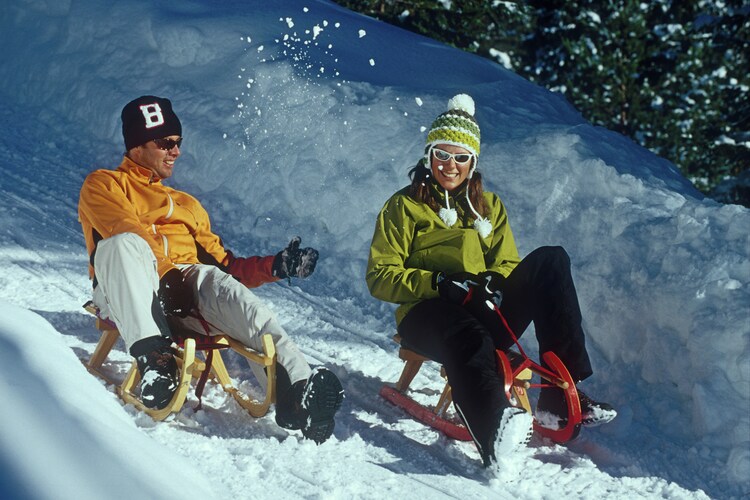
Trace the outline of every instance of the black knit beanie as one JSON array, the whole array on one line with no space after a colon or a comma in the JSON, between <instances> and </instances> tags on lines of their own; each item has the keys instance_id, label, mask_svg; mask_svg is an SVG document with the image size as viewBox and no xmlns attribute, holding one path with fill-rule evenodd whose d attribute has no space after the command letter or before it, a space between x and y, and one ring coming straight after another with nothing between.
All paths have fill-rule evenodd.
<instances>
[{"instance_id":1,"label":"black knit beanie","mask_svg":"<svg viewBox=\"0 0 750 500\"><path fill-rule=\"evenodd\" d=\"M121 113L122 129L126 150L142 145L152 140L174 135L182 136L182 129L180 121L172 109L172 105L169 99L153 96L142 96L126 104Z\"/></svg>"}]
</instances>

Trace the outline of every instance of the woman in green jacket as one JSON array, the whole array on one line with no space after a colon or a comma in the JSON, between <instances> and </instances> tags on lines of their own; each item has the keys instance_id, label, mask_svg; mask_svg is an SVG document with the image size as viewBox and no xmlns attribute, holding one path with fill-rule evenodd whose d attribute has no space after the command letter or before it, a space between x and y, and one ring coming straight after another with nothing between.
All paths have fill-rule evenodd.
<instances>
[{"instance_id":1,"label":"woman in green jacket","mask_svg":"<svg viewBox=\"0 0 750 500\"><path fill-rule=\"evenodd\" d=\"M514 333L520 336L533 320L541 352L552 351L564 362L574 380L581 381L592 374L581 324L582 320L567 253L560 247L542 247L520 260L504 205L496 194L483 191L481 174L476 170L480 146L480 129L474 117L474 101L463 93L449 100L448 111L438 116L428 132L425 155L410 172L411 184L392 195L379 214L371 246L366 279L373 297L397 304L396 321L403 345L441 363L446 371L456 408L469 429L486 467L499 455L526 444L531 433L532 419L525 411L512 407L506 398L494 351L510 349L514 342L491 305L497 305ZM555 428L565 425L568 410L561 390L549 389L541 391L535 416L540 423ZM595 402L579 391L584 425L597 425L612 420L617 414L609 404Z\"/></svg>"}]
</instances>

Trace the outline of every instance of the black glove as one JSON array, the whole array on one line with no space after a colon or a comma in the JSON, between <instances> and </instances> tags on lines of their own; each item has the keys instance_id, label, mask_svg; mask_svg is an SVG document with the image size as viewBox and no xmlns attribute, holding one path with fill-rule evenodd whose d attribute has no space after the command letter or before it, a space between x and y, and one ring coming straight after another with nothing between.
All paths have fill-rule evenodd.
<instances>
[{"instance_id":1,"label":"black glove","mask_svg":"<svg viewBox=\"0 0 750 500\"><path fill-rule=\"evenodd\" d=\"M179 269L174 268L168 271L160 280L158 295L164 313L169 316L177 316L183 318L187 316L193 308L194 300L192 289L184 282L182 274Z\"/></svg>"},{"instance_id":2,"label":"black glove","mask_svg":"<svg viewBox=\"0 0 750 500\"><path fill-rule=\"evenodd\" d=\"M503 297L502 290L506 278L501 274L495 271L491 271L487 270L479 274L480 287L482 299L491 301L495 306L500 307Z\"/></svg>"},{"instance_id":3,"label":"black glove","mask_svg":"<svg viewBox=\"0 0 750 500\"><path fill-rule=\"evenodd\" d=\"M442 272L438 272L433 275L432 287L437 290L442 299L458 304L465 304L471 289L476 287L480 283L478 276L467 272L463 272L447 275Z\"/></svg>"},{"instance_id":4,"label":"black glove","mask_svg":"<svg viewBox=\"0 0 750 500\"><path fill-rule=\"evenodd\" d=\"M314 271L319 255L318 251L312 248L308 247L301 249L299 247L301 239L298 235L292 239L287 247L276 255L273 263L272 270L274 276L281 278L287 278L296 277L305 278L311 275Z\"/></svg>"},{"instance_id":5,"label":"black glove","mask_svg":"<svg viewBox=\"0 0 750 500\"><path fill-rule=\"evenodd\" d=\"M503 276L503 275L496 271L487 270L482 272L478 275L483 286L489 290L496 291L502 291L505 282L507 278Z\"/></svg>"}]
</instances>

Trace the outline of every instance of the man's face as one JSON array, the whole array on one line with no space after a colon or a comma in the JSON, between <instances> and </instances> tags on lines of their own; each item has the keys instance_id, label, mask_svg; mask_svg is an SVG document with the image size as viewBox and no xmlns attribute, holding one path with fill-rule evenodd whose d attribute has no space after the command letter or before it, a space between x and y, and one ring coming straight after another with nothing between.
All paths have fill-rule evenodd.
<instances>
[{"instance_id":1,"label":"man's face","mask_svg":"<svg viewBox=\"0 0 750 500\"><path fill-rule=\"evenodd\" d=\"M161 179L167 179L172 175L175 161L180 155L180 147L174 142L180 140L180 136L174 135L155 141L150 141L129 151L129 157L138 164L150 170ZM162 149L169 146L173 146L168 149Z\"/></svg>"}]
</instances>

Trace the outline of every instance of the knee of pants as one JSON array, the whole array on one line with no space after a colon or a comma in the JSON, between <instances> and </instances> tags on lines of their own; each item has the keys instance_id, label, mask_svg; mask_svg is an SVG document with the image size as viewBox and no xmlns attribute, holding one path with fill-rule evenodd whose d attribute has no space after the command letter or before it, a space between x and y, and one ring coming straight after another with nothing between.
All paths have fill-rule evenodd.
<instances>
[{"instance_id":1,"label":"knee of pants","mask_svg":"<svg viewBox=\"0 0 750 500\"><path fill-rule=\"evenodd\" d=\"M540 259L542 261L547 262L555 268L570 268L570 258L566 250L561 246L544 246L533 251L530 255L534 255L534 258Z\"/></svg>"},{"instance_id":2,"label":"knee of pants","mask_svg":"<svg viewBox=\"0 0 750 500\"><path fill-rule=\"evenodd\" d=\"M156 258L148 243L141 237L133 233L122 233L98 242L93 261L97 280L101 284L113 279L119 282L125 277L125 281L140 281L144 286L148 286L154 290L158 287L158 278Z\"/></svg>"}]
</instances>

